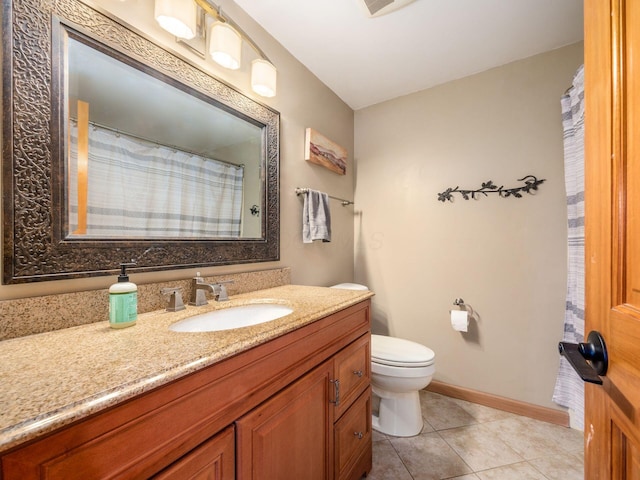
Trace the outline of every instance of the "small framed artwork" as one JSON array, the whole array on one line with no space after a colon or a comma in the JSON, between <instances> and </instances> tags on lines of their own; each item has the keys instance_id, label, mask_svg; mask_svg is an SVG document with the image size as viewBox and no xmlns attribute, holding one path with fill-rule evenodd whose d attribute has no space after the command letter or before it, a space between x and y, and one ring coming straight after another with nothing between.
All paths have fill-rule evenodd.
<instances>
[{"instance_id":1,"label":"small framed artwork","mask_svg":"<svg viewBox=\"0 0 640 480\"><path fill-rule=\"evenodd\" d=\"M347 157L347 150L333 142L312 128L307 128L305 138L305 160L315 164L320 165L338 174L345 175L346 171Z\"/></svg>"}]
</instances>

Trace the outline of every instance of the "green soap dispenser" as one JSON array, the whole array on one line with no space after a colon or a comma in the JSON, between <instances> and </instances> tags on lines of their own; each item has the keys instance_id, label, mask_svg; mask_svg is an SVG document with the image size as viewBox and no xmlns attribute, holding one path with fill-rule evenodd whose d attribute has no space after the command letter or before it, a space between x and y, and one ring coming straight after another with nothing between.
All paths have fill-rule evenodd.
<instances>
[{"instance_id":1,"label":"green soap dispenser","mask_svg":"<svg viewBox=\"0 0 640 480\"><path fill-rule=\"evenodd\" d=\"M126 267L137 265L134 263L120 263L121 272L118 278L118 282L110 286L109 291L109 323L112 328L123 328L132 326L136 323L137 317L137 285L129 281L129 277L126 273Z\"/></svg>"}]
</instances>

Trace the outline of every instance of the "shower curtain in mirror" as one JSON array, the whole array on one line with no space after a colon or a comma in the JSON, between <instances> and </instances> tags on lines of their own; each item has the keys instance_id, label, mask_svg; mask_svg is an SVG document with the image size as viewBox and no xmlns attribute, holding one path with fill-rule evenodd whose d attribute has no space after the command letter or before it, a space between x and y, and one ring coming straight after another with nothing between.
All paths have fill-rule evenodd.
<instances>
[{"instance_id":1,"label":"shower curtain in mirror","mask_svg":"<svg viewBox=\"0 0 640 480\"><path fill-rule=\"evenodd\" d=\"M564 139L564 157L566 194L568 217L568 278L563 340L574 343L582 342L584 337L584 299L585 295L584 234L584 68L580 67L574 77L572 85L561 98ZM573 411L573 426L584 430L584 383L568 363L562 356L553 396L553 401Z\"/></svg>"},{"instance_id":2,"label":"shower curtain in mirror","mask_svg":"<svg viewBox=\"0 0 640 480\"><path fill-rule=\"evenodd\" d=\"M90 124L89 129L87 226L82 235L102 237L182 237L239 237L241 232L244 168L144 140ZM69 166L69 221L71 233L76 228L78 220L77 169L77 127L73 121L70 130L71 144Z\"/></svg>"}]
</instances>

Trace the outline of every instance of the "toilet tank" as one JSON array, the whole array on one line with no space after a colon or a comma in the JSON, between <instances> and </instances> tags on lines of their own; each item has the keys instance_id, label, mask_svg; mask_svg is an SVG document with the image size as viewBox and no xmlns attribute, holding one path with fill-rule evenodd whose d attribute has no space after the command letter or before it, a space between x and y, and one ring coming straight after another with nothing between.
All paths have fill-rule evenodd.
<instances>
[{"instance_id":1,"label":"toilet tank","mask_svg":"<svg viewBox=\"0 0 640 480\"><path fill-rule=\"evenodd\" d=\"M360 284L352 283L339 283L341 284L334 285L329 288L333 288L342 289L352 290L369 291L368 287Z\"/></svg>"}]
</instances>

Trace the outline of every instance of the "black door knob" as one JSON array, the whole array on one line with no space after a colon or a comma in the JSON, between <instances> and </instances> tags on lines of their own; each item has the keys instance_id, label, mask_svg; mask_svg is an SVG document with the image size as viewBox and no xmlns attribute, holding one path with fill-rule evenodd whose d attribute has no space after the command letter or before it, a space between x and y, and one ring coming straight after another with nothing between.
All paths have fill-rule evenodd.
<instances>
[{"instance_id":1,"label":"black door knob","mask_svg":"<svg viewBox=\"0 0 640 480\"><path fill-rule=\"evenodd\" d=\"M587 338L587 342L577 344L566 342L559 342L558 346L560 354L564 356L584 381L597 384L603 383L600 377L606 375L608 364L608 356L605 342L600 333L596 331L591 331Z\"/></svg>"}]
</instances>

